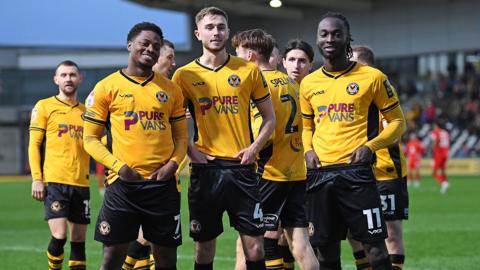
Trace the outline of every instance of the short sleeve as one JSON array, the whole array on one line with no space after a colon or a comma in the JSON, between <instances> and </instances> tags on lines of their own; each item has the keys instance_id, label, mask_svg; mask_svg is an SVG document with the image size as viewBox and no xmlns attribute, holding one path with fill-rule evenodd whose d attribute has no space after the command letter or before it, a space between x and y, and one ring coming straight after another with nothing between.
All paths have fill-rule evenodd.
<instances>
[{"instance_id":1,"label":"short sleeve","mask_svg":"<svg viewBox=\"0 0 480 270\"><path fill-rule=\"evenodd\" d=\"M381 73L375 78L373 86L374 87L373 91L374 97L373 97L375 105L377 106L382 114L390 111L394 109L400 105L399 102L398 96L395 89L391 84L388 79L386 75Z\"/></svg>"},{"instance_id":2,"label":"short sleeve","mask_svg":"<svg viewBox=\"0 0 480 270\"><path fill-rule=\"evenodd\" d=\"M265 79L262 74L258 68L254 68L251 73L253 86L252 87L253 89L251 95L251 99L257 104L262 102L266 100L270 97L270 95L267 83Z\"/></svg>"}]
</instances>

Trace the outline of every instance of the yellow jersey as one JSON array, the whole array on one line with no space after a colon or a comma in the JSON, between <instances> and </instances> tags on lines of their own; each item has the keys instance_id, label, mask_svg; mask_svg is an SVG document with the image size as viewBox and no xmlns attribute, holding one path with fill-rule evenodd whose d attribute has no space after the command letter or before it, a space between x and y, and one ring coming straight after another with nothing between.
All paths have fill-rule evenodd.
<instances>
[{"instance_id":1,"label":"yellow jersey","mask_svg":"<svg viewBox=\"0 0 480 270\"><path fill-rule=\"evenodd\" d=\"M30 122L29 161L33 180L43 180L46 184L51 182L83 187L89 187L88 177L89 171L89 156L83 147L83 133L84 129L83 124L82 115L85 111L85 106L78 102L71 102L60 100L58 97L54 96L49 98L38 101L31 112L31 118ZM44 144L44 152L41 151L42 144Z\"/></svg>"},{"instance_id":2,"label":"yellow jersey","mask_svg":"<svg viewBox=\"0 0 480 270\"><path fill-rule=\"evenodd\" d=\"M379 135L380 131L379 122L379 113L385 114L394 111L399 119L403 119L397 94L385 75L380 71L371 67L352 62L346 70L337 72L327 72L324 67L306 76L301 83L300 92L300 100L303 119L314 122L314 133L309 146L304 138L304 147L308 150L313 148L323 166L345 163L349 163L352 152L361 145L365 145Z\"/></svg>"},{"instance_id":3,"label":"yellow jersey","mask_svg":"<svg viewBox=\"0 0 480 270\"><path fill-rule=\"evenodd\" d=\"M121 70L108 76L96 84L95 88L86 99L87 111L84 116L85 122L85 142L87 151L98 161L110 169L107 179L110 184L118 178L118 170L125 164L134 169L146 179L154 172L170 160L174 160L178 165L184 157L186 150L186 129L178 136L185 140L180 146L175 141L177 135L173 132L176 124L181 122L186 128L185 114L183 106L184 100L180 90L176 85L166 78L152 72L151 76L147 78L128 76ZM90 136L102 135L96 134L98 126L107 128L107 147L110 152L105 152L105 146L88 144L97 142L86 139Z\"/></svg>"},{"instance_id":4,"label":"yellow jersey","mask_svg":"<svg viewBox=\"0 0 480 270\"><path fill-rule=\"evenodd\" d=\"M197 59L178 69L173 76L172 80L179 85L188 104L195 126L194 145L203 153L220 158L231 159L241 150L247 147L253 142L253 138L250 123L250 100L258 104L270 98L268 89L259 69L254 63L246 61L238 57L229 55L225 63L221 66L214 69L204 66Z\"/></svg>"},{"instance_id":5,"label":"yellow jersey","mask_svg":"<svg viewBox=\"0 0 480 270\"><path fill-rule=\"evenodd\" d=\"M258 172L264 179L276 181L285 181L306 180L306 170L302 140L301 136L302 130L301 114L299 100L299 86L297 82L281 71L271 70L264 70L262 73L267 82L270 92L275 114L277 120L274 132L264 148L259 152L258 168ZM252 128L254 131L254 136L258 136L258 131L263 120L255 107L252 116Z\"/></svg>"},{"instance_id":6,"label":"yellow jersey","mask_svg":"<svg viewBox=\"0 0 480 270\"><path fill-rule=\"evenodd\" d=\"M389 147L381 149L375 152L376 156L375 173L377 181L382 181L389 180L400 179L407 176L407 171L406 160L403 149L401 145L397 143ZM380 123L380 128L383 129L383 119Z\"/></svg>"}]
</instances>

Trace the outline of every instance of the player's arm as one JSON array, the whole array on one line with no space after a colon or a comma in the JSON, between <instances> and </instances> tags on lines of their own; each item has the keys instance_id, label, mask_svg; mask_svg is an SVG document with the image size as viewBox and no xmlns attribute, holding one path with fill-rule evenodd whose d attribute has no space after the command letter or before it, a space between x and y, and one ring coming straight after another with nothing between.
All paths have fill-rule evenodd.
<instances>
[{"instance_id":1,"label":"player's arm","mask_svg":"<svg viewBox=\"0 0 480 270\"><path fill-rule=\"evenodd\" d=\"M307 99L304 94L301 88L300 91L300 102L302 113L302 122L303 126L302 133L302 141L304 148L304 152L307 168L317 168L321 166L321 164L318 157L314 151L313 146L313 133L315 128L314 117L314 113L311 107L311 105Z\"/></svg>"},{"instance_id":2,"label":"player's arm","mask_svg":"<svg viewBox=\"0 0 480 270\"><path fill-rule=\"evenodd\" d=\"M116 158L101 141L104 134L104 129L106 124L105 120L108 115L109 101L103 88L97 84L95 88L88 97L86 103L88 108L86 113L82 117L84 121L84 125L83 142L85 151L97 161L114 172L119 175L121 180L128 181L134 181L142 179L141 175L133 169L128 166L122 161Z\"/></svg>"},{"instance_id":3,"label":"player's arm","mask_svg":"<svg viewBox=\"0 0 480 270\"><path fill-rule=\"evenodd\" d=\"M29 144L28 148L29 162L32 178L32 189L31 196L36 200L43 201L45 194L45 188L43 180L43 171L41 165L41 149L45 134L47 123L47 119L41 105L37 103L32 111L31 120L29 131Z\"/></svg>"},{"instance_id":4,"label":"player's arm","mask_svg":"<svg viewBox=\"0 0 480 270\"><path fill-rule=\"evenodd\" d=\"M258 136L250 146L242 150L234 156L241 159L241 164L249 164L254 163L258 154L270 137L274 130L276 121L275 116L273 105L270 97L269 97L259 102L255 102L263 120L261 125Z\"/></svg>"},{"instance_id":5,"label":"player's arm","mask_svg":"<svg viewBox=\"0 0 480 270\"><path fill-rule=\"evenodd\" d=\"M376 105L380 110L381 114L388 124L380 133L380 134L355 150L352 154L351 159L351 163L370 163L374 152L387 147L395 143L395 141L399 139L406 129L406 123L395 89L390 84L384 74L379 78L377 79L374 94L374 101Z\"/></svg>"}]
</instances>

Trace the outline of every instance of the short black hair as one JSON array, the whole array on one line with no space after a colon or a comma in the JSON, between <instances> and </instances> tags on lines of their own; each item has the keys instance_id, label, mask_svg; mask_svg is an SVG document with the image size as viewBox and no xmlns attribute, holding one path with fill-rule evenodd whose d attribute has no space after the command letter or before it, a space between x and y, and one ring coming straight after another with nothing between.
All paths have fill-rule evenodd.
<instances>
[{"instance_id":1,"label":"short black hair","mask_svg":"<svg viewBox=\"0 0 480 270\"><path fill-rule=\"evenodd\" d=\"M297 49L304 51L305 53L308 57L310 62L313 63L314 57L314 51L311 45L304 41L299 39L292 39L288 41L283 54L283 58L286 59L287 54L292 50Z\"/></svg>"},{"instance_id":2,"label":"short black hair","mask_svg":"<svg viewBox=\"0 0 480 270\"><path fill-rule=\"evenodd\" d=\"M175 49L175 48L174 44L170 41L166 39L163 39L163 43L162 47L165 46L167 46L173 49L174 51Z\"/></svg>"},{"instance_id":3,"label":"short black hair","mask_svg":"<svg viewBox=\"0 0 480 270\"><path fill-rule=\"evenodd\" d=\"M351 58L353 55L353 51L351 45L352 40L353 42L352 36L350 30L350 25L347 19L342 13L334 12L326 12L328 13L324 14L320 20L320 22L327 18L336 18L342 21L344 24L347 30L347 49L346 47L347 58ZM318 32L317 35L318 37Z\"/></svg>"},{"instance_id":4,"label":"short black hair","mask_svg":"<svg viewBox=\"0 0 480 270\"><path fill-rule=\"evenodd\" d=\"M80 74L80 69L78 65L74 62L70 60L65 60L61 62L56 66L55 70L55 74L56 73L59 67L62 66L71 66L76 67L76 68Z\"/></svg>"},{"instance_id":5,"label":"short black hair","mask_svg":"<svg viewBox=\"0 0 480 270\"><path fill-rule=\"evenodd\" d=\"M127 42L133 41L142 31L152 31L158 34L161 39L163 40L163 33L160 27L153 23L149 22L140 22L142 23L138 23L131 28L128 34L127 38Z\"/></svg>"}]
</instances>

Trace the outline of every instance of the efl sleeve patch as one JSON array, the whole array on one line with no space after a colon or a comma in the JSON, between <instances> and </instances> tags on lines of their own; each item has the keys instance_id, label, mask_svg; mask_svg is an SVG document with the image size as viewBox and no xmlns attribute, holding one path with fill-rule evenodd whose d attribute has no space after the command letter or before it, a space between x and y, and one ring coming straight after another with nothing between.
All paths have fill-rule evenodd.
<instances>
[{"instance_id":1,"label":"efl sleeve patch","mask_svg":"<svg viewBox=\"0 0 480 270\"><path fill-rule=\"evenodd\" d=\"M386 81L383 81L384 87L385 87L388 98L392 98L395 94L394 95L394 91L393 87L388 80L384 80Z\"/></svg>"}]
</instances>

